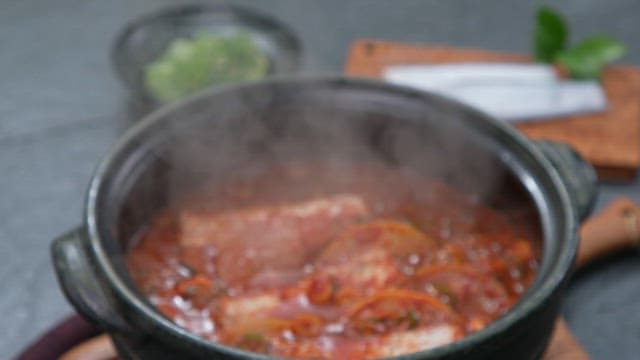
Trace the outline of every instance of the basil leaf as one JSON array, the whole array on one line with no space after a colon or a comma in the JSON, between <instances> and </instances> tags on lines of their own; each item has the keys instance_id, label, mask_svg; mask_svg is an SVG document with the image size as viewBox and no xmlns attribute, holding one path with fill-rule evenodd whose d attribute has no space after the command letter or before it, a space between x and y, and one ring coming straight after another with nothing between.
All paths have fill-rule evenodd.
<instances>
[{"instance_id":1,"label":"basil leaf","mask_svg":"<svg viewBox=\"0 0 640 360\"><path fill-rule=\"evenodd\" d=\"M568 36L568 29L564 19L561 14L546 6L541 6L537 11L534 35L534 52L536 60L544 62L553 62L559 52L565 49Z\"/></svg>"},{"instance_id":2,"label":"basil leaf","mask_svg":"<svg viewBox=\"0 0 640 360\"><path fill-rule=\"evenodd\" d=\"M588 38L571 48L558 55L558 61L565 66L573 78L582 79L592 79L599 78L603 67L608 64L622 57L626 52L626 47L620 42L605 36L601 35Z\"/></svg>"}]
</instances>

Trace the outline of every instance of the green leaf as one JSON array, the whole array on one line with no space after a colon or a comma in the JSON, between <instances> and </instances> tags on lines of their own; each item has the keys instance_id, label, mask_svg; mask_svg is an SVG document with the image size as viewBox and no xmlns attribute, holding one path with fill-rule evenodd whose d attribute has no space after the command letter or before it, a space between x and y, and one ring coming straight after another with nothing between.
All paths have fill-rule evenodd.
<instances>
[{"instance_id":1,"label":"green leaf","mask_svg":"<svg viewBox=\"0 0 640 360\"><path fill-rule=\"evenodd\" d=\"M563 16L547 6L541 6L537 12L534 36L534 52L536 60L544 62L553 62L559 52L565 49L568 36L568 29Z\"/></svg>"},{"instance_id":2,"label":"green leaf","mask_svg":"<svg viewBox=\"0 0 640 360\"><path fill-rule=\"evenodd\" d=\"M573 78L584 79L595 79L600 77L602 68L608 64L621 58L626 52L626 47L620 42L605 36L601 35L588 38L571 48L558 55L558 61L565 66Z\"/></svg>"}]
</instances>

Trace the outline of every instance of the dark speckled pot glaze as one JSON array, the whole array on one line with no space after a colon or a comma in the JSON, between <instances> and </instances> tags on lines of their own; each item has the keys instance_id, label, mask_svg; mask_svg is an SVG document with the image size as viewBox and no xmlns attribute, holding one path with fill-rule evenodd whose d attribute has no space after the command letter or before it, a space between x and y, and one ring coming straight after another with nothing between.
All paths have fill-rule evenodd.
<instances>
[{"instance_id":1,"label":"dark speckled pot glaze","mask_svg":"<svg viewBox=\"0 0 640 360\"><path fill-rule=\"evenodd\" d=\"M531 205L537 209L543 240L543 260L536 280L520 301L504 316L481 331L453 344L401 357L411 359L538 359L545 349L559 308L560 298L576 254L578 221L589 212L594 198L596 179L593 170L565 146L551 143L532 143L510 127L475 110L428 93L373 81L333 77L304 79L274 79L266 82L236 85L208 90L176 105L159 110L141 121L124 135L97 168L89 187L83 225L53 242L52 251L56 271L65 294L79 312L112 334L122 356L126 358L165 359L267 358L206 341L177 326L159 314L133 286L124 265L123 250L151 214L168 201L168 190L175 181L166 175L173 170L184 178L197 177L181 164L168 161L168 149L188 148L195 143L204 144L214 154L220 143L249 149L247 159L234 159L232 165L218 159L213 172L223 172L254 156L278 153L269 144L317 131L322 134L321 140L302 141L285 152L289 155L342 151L332 141L337 132L325 131L325 125L335 129L349 122L348 131L389 162L405 162L416 165L438 159L438 174L473 187L477 173L486 173L480 165L493 163L494 182L510 177L521 187ZM192 170L212 165L204 160L190 165ZM412 137L393 138L400 127ZM405 139L416 142L410 153L406 152ZM247 136L247 126L262 129ZM185 149L186 158L197 156L195 152ZM283 131L283 124L292 125L292 130ZM300 126L297 119L305 119Z\"/></svg>"}]
</instances>

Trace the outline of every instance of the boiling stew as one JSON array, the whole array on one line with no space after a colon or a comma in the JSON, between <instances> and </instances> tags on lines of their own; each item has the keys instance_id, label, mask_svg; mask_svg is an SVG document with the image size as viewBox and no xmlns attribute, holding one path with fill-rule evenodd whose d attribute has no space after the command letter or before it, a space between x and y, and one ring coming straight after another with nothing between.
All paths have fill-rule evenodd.
<instances>
[{"instance_id":1,"label":"boiling stew","mask_svg":"<svg viewBox=\"0 0 640 360\"><path fill-rule=\"evenodd\" d=\"M225 182L205 185L157 214L128 253L128 265L134 281L154 306L175 323L206 339L255 352L284 357L362 359L406 354L447 344L484 328L514 305L533 280L538 265L539 251L536 233L526 221L515 222L511 213L495 210L481 203L481 197L466 195L440 182L427 179L407 170L376 165L344 166L336 164L288 165L256 170Z\"/></svg>"}]
</instances>

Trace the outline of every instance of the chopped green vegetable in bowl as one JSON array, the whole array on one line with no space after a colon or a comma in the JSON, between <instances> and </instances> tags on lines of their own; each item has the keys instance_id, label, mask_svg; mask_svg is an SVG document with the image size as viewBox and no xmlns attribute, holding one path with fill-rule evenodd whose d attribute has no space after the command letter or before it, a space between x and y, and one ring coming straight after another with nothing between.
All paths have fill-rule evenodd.
<instances>
[{"instance_id":1,"label":"chopped green vegetable in bowl","mask_svg":"<svg viewBox=\"0 0 640 360\"><path fill-rule=\"evenodd\" d=\"M195 91L211 85L225 83L260 79L267 75L269 67L269 60L260 50L247 32L238 32L231 35L218 35L206 33L199 34L190 39L178 39L172 42L164 53L153 62L146 66L144 70L144 83L146 88L156 99L166 102L177 100Z\"/></svg>"}]
</instances>

